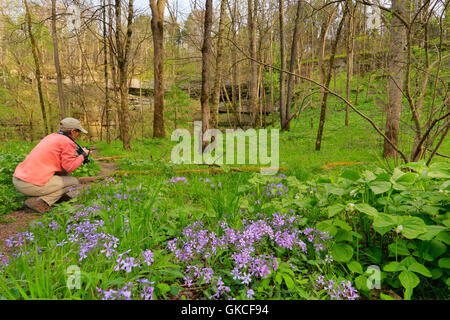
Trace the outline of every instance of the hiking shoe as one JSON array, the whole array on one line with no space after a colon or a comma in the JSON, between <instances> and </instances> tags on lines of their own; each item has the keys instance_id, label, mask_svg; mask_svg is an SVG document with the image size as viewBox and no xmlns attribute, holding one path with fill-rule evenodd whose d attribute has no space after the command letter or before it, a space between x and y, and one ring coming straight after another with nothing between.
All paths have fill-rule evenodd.
<instances>
[{"instance_id":1,"label":"hiking shoe","mask_svg":"<svg viewBox=\"0 0 450 320\"><path fill-rule=\"evenodd\" d=\"M50 211L51 207L44 201L39 198L33 197L31 197L24 201L24 204L29 208L33 210L42 214L47 212Z\"/></svg>"},{"instance_id":2,"label":"hiking shoe","mask_svg":"<svg viewBox=\"0 0 450 320\"><path fill-rule=\"evenodd\" d=\"M73 198L66 193L67 194L65 194L55 203L58 204L64 202L66 202L72 200Z\"/></svg>"}]
</instances>

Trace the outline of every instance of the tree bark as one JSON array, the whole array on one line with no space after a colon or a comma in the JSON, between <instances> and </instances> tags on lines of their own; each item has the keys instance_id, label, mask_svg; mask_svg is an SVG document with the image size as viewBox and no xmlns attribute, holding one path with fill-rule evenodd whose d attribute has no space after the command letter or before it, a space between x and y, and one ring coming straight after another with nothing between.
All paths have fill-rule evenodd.
<instances>
[{"instance_id":1,"label":"tree bark","mask_svg":"<svg viewBox=\"0 0 450 320\"><path fill-rule=\"evenodd\" d=\"M127 151L131 150L130 144L131 136L130 138L129 125L128 92L128 72L130 49L132 32L133 16L134 15L133 8L133 0L129 0L127 19L127 29L125 39L122 39L121 35L122 31L121 20L121 0L116 0L115 4L116 24L116 53L119 76L120 107L119 123L120 127L120 131L123 147Z\"/></svg>"},{"instance_id":2,"label":"tree bark","mask_svg":"<svg viewBox=\"0 0 450 320\"><path fill-rule=\"evenodd\" d=\"M202 50L202 72L201 101L202 123L202 149L203 151L209 142L203 139L203 134L208 130L209 126L209 116L210 112L209 107L210 85L210 62L209 62L211 51L211 40L212 18L212 0L206 0L205 14L203 43Z\"/></svg>"},{"instance_id":3,"label":"tree bark","mask_svg":"<svg viewBox=\"0 0 450 320\"><path fill-rule=\"evenodd\" d=\"M284 23L284 5L283 0L279 0L279 14L280 48L281 70L285 70L286 63L285 50L285 46ZM280 116L280 120L281 128L284 128L286 124L286 100L285 93L285 73L280 71L279 84L280 89L279 94Z\"/></svg>"},{"instance_id":4,"label":"tree bark","mask_svg":"<svg viewBox=\"0 0 450 320\"><path fill-rule=\"evenodd\" d=\"M52 0L52 16L51 21L52 37L53 45L54 61L57 78L57 84L59 104L59 111L60 119L65 118L67 113L66 108L64 101L63 88L62 79L62 75L59 58L58 40L56 26L56 0Z\"/></svg>"},{"instance_id":5,"label":"tree bark","mask_svg":"<svg viewBox=\"0 0 450 320\"><path fill-rule=\"evenodd\" d=\"M151 26L153 38L154 52L154 108L153 131L153 138L161 138L165 137L164 110L164 49L164 12L166 0L150 0L150 5L152 13Z\"/></svg>"},{"instance_id":6,"label":"tree bark","mask_svg":"<svg viewBox=\"0 0 450 320\"><path fill-rule=\"evenodd\" d=\"M47 115L43 95L42 90L41 75L41 71L36 41L32 31L32 26L31 15L27 0L24 0L26 19L27 29L31 44L33 58L35 66L35 75L37 84L37 88L38 92L42 115L45 135L49 134Z\"/></svg>"},{"instance_id":7,"label":"tree bark","mask_svg":"<svg viewBox=\"0 0 450 320\"><path fill-rule=\"evenodd\" d=\"M288 77L287 89L286 108L286 118L285 127L282 128L282 130L290 131L291 107L293 103L293 98L294 82L295 78L293 75L295 68L295 63L297 59L298 42L299 36L300 19L302 7L302 0L297 0L297 9L293 34L291 50L290 65L289 69L290 73Z\"/></svg>"},{"instance_id":8,"label":"tree bark","mask_svg":"<svg viewBox=\"0 0 450 320\"><path fill-rule=\"evenodd\" d=\"M336 37L333 43L331 50L330 58L324 86L328 88L331 80L331 76L334 64L334 60L337 48L337 45L341 34L342 26L343 28L343 23L348 12L347 6L344 11L343 16L340 22L337 30ZM324 91L322 98L320 118L315 150L318 151L320 150L324 126L326 118L327 107L327 103L328 91Z\"/></svg>"},{"instance_id":9,"label":"tree bark","mask_svg":"<svg viewBox=\"0 0 450 320\"><path fill-rule=\"evenodd\" d=\"M257 93L258 81L257 69L257 65L254 59L256 59L256 35L255 20L255 16L254 12L257 12L257 5L256 0L248 0L248 26L249 48L250 57L253 59L250 62L250 86L249 90L250 98L250 110L252 117L252 126L257 127L259 122L258 105L257 101L258 97Z\"/></svg>"},{"instance_id":10,"label":"tree bark","mask_svg":"<svg viewBox=\"0 0 450 320\"><path fill-rule=\"evenodd\" d=\"M214 85L212 95L212 103L210 112L211 120L211 128L218 128L219 108L220 96L222 76L222 72L223 42L224 22L225 18L226 0L221 0L220 12L219 23L219 27L217 35L217 52L215 68L215 74Z\"/></svg>"},{"instance_id":11,"label":"tree bark","mask_svg":"<svg viewBox=\"0 0 450 320\"><path fill-rule=\"evenodd\" d=\"M406 46L406 29L404 25L397 15L393 14L392 17L390 29L390 49L388 61L389 65L389 73L388 108L386 118L386 129L385 133L387 138L397 146L398 146L398 141L400 118L402 107L402 100L403 80ZM391 10L400 16L404 14L405 10L405 0L393 0ZM386 141L384 141L384 145L383 156L386 158L396 157L397 153L393 147Z\"/></svg>"}]
</instances>

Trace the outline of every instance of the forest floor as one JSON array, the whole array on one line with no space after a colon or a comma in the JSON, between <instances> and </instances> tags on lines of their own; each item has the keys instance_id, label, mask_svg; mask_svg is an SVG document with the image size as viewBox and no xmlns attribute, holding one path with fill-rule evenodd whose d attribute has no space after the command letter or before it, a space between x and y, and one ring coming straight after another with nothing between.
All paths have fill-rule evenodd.
<instances>
[{"instance_id":1,"label":"forest floor","mask_svg":"<svg viewBox=\"0 0 450 320\"><path fill-rule=\"evenodd\" d=\"M5 240L8 239L18 233L26 231L30 222L43 216L28 208L24 205L23 209L11 212L4 218L0 222L0 252L9 253L7 247L5 247ZM98 176L94 177L77 177L80 183L77 187L77 190L82 190L87 188L92 183L98 179L106 177L112 174L118 168L114 162L101 162L100 165L101 170Z\"/></svg>"}]
</instances>

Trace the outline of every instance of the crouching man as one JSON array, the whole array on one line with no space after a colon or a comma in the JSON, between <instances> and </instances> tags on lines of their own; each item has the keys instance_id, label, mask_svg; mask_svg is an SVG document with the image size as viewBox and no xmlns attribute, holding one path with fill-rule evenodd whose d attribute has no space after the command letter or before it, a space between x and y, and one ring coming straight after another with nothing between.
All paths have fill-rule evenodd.
<instances>
[{"instance_id":1,"label":"crouching man","mask_svg":"<svg viewBox=\"0 0 450 320\"><path fill-rule=\"evenodd\" d=\"M66 118L60 121L60 131L49 135L42 139L27 156L23 162L18 165L13 175L13 183L18 191L30 197L23 203L29 208L40 213L44 213L48 212L53 204L59 200L69 200L70 198L66 193L72 188L76 187L79 182L75 177L69 175L86 161L90 151L86 148L82 149L84 153L76 155L77 147L75 141L82 131L86 135L87 131L83 129L79 120L72 118Z\"/></svg>"}]
</instances>

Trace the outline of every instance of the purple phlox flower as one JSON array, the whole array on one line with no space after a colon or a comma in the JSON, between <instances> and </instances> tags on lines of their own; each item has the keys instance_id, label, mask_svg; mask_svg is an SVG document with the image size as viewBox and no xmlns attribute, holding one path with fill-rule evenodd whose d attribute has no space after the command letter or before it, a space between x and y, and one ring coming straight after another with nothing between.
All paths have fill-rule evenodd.
<instances>
[{"instance_id":1,"label":"purple phlox flower","mask_svg":"<svg viewBox=\"0 0 450 320\"><path fill-rule=\"evenodd\" d=\"M246 293L246 295L248 299L252 299L255 293L254 292L252 289L248 289Z\"/></svg>"},{"instance_id":2,"label":"purple phlox flower","mask_svg":"<svg viewBox=\"0 0 450 320\"><path fill-rule=\"evenodd\" d=\"M49 225L49 228L52 230L56 230L58 229L58 225L56 221L53 220Z\"/></svg>"},{"instance_id":3,"label":"purple phlox flower","mask_svg":"<svg viewBox=\"0 0 450 320\"><path fill-rule=\"evenodd\" d=\"M152 251L148 249L143 252L142 251L142 255L144 259L144 263L145 263L149 266L154 262L154 258L153 260L154 255Z\"/></svg>"}]
</instances>

